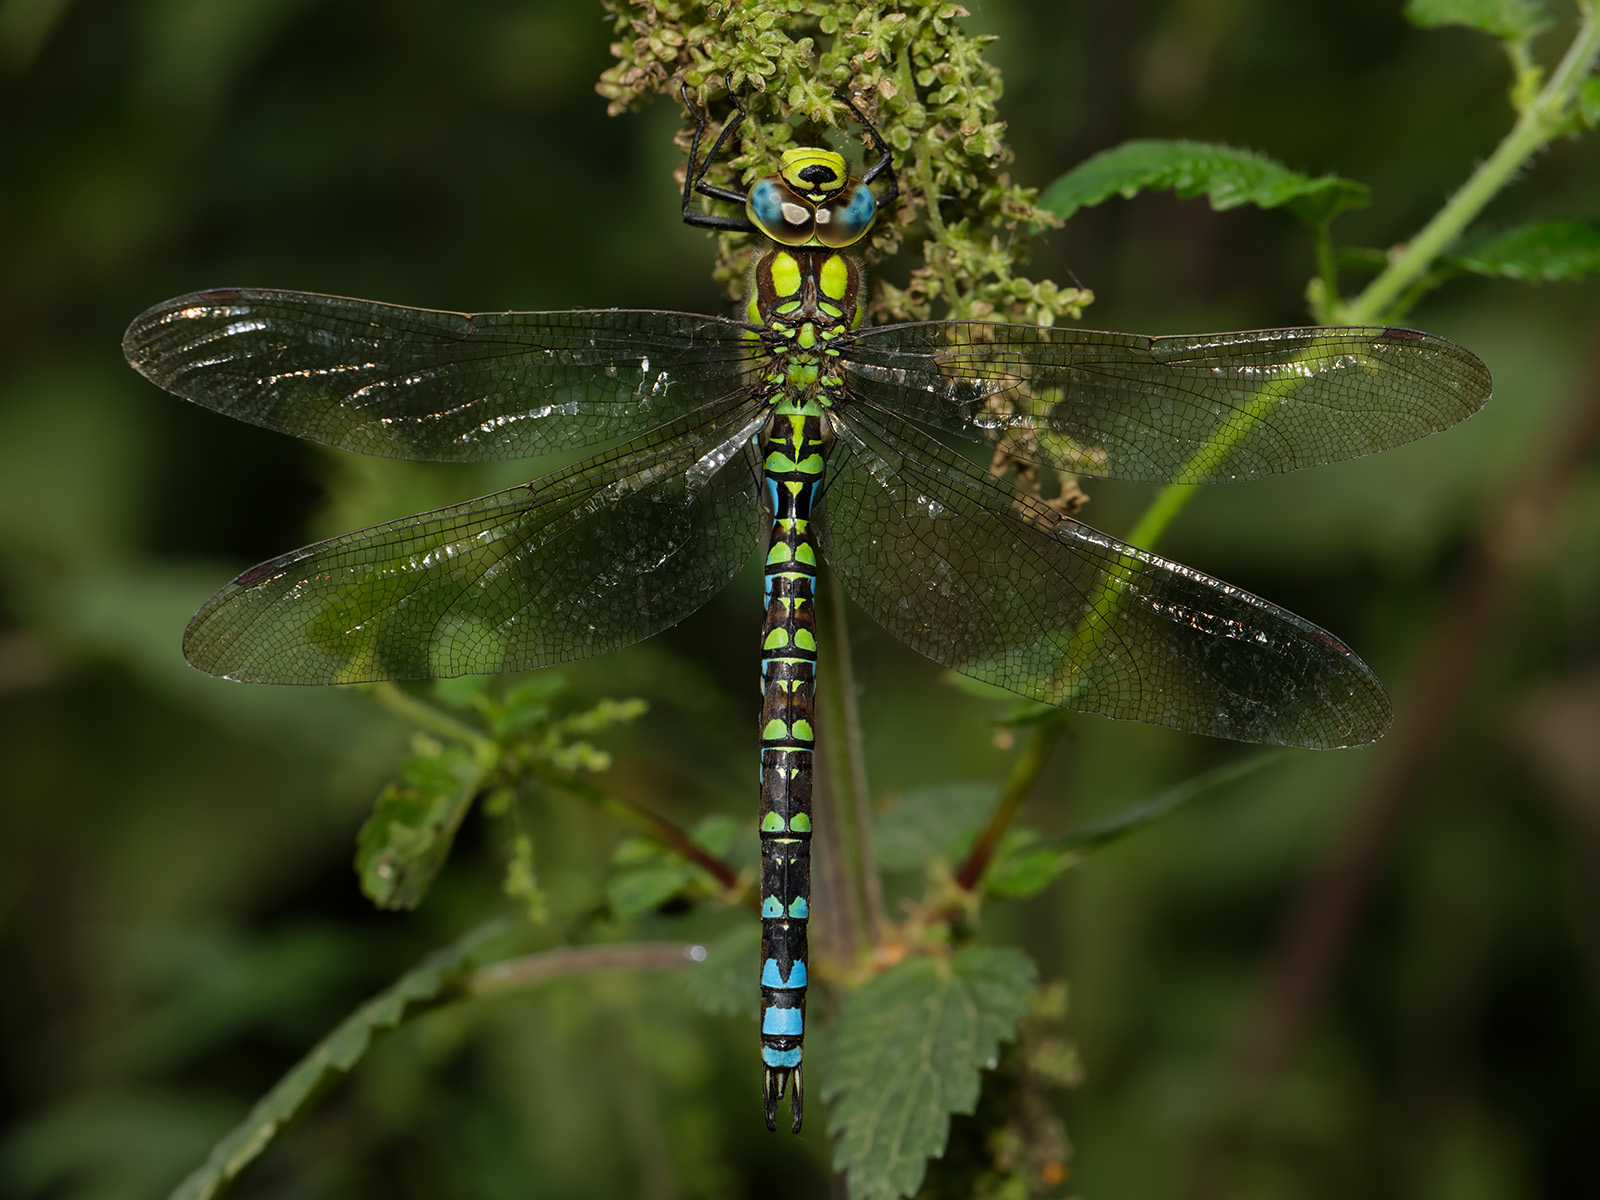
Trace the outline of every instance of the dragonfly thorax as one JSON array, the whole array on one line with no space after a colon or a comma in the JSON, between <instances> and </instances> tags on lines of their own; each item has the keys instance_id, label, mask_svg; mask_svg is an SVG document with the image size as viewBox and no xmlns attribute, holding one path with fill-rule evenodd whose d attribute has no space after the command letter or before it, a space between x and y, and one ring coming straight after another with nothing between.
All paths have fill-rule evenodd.
<instances>
[{"instance_id":1,"label":"dragonfly thorax","mask_svg":"<svg viewBox=\"0 0 1600 1200\"><path fill-rule=\"evenodd\" d=\"M819 383L827 391L843 387L836 370L840 339L860 325L866 301L865 272L859 260L852 255L811 247L775 247L759 259L752 270L747 303L747 319L762 330L760 336L771 357L765 380L770 390L794 396L814 392Z\"/></svg>"}]
</instances>

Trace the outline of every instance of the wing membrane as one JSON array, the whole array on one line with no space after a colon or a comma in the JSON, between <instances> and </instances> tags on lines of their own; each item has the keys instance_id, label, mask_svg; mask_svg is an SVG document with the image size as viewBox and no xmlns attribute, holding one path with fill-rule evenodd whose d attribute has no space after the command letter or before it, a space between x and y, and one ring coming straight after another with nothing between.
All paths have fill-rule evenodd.
<instances>
[{"instance_id":1,"label":"wing membrane","mask_svg":"<svg viewBox=\"0 0 1600 1200\"><path fill-rule=\"evenodd\" d=\"M1308 328L1174 337L1151 337L1074 329L952 321L869 328L855 334L843 353L851 390L866 404L947 432L979 440L1007 437L1016 456L1082 474L1159 482L1206 483L1245 479L1332 462L1390 448L1452 425L1479 410L1491 394L1490 374L1478 358L1444 338L1393 327Z\"/></svg>"},{"instance_id":2,"label":"wing membrane","mask_svg":"<svg viewBox=\"0 0 1600 1200\"><path fill-rule=\"evenodd\" d=\"M1378 679L1341 641L1296 615L1204 574L1133 548L1059 514L900 422L884 423L857 410L834 421L839 439L830 458L818 522L825 555L853 598L894 635L931 658L964 673L1050 704L1237 740L1323 748L1363 744L1380 737L1390 722L1390 705Z\"/></svg>"},{"instance_id":3,"label":"wing membrane","mask_svg":"<svg viewBox=\"0 0 1600 1200\"><path fill-rule=\"evenodd\" d=\"M198 293L166 301L134 319L123 339L128 362L160 387L234 418L345 449L387 457L445 461L474 461L526 457L638 434L741 387L754 350L743 326L714 317L640 310L583 310L547 313L459 314L306 293L234 289Z\"/></svg>"},{"instance_id":4,"label":"wing membrane","mask_svg":"<svg viewBox=\"0 0 1600 1200\"><path fill-rule=\"evenodd\" d=\"M743 398L687 416L658 431L517 488L324 541L254 567L218 592L195 616L184 637L185 654L194 665L213 674L254 682L320 684L517 671L605 653L665 629L702 605L747 561L761 532L760 471L751 438L762 414Z\"/></svg>"}]
</instances>

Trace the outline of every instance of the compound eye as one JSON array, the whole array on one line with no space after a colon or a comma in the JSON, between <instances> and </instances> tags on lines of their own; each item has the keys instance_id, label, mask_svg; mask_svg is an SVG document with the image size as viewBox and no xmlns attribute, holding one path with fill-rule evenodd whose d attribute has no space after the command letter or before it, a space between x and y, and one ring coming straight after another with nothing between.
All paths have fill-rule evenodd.
<instances>
[{"instance_id":1,"label":"compound eye","mask_svg":"<svg viewBox=\"0 0 1600 1200\"><path fill-rule=\"evenodd\" d=\"M857 183L838 198L821 207L816 215L817 237L826 247L841 248L859 241L872 227L876 214L876 201L868 185Z\"/></svg>"},{"instance_id":2,"label":"compound eye","mask_svg":"<svg viewBox=\"0 0 1600 1200\"><path fill-rule=\"evenodd\" d=\"M748 218L763 233L774 241L784 245L802 245L812 238L816 213L811 205L784 185L776 176L768 176L757 182L750 190L746 210Z\"/></svg>"}]
</instances>

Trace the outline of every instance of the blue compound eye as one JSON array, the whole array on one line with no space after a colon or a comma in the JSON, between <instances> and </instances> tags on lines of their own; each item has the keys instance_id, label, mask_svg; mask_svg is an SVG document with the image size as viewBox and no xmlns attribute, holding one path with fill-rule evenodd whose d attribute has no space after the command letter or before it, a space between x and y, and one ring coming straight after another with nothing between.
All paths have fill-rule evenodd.
<instances>
[{"instance_id":1,"label":"blue compound eye","mask_svg":"<svg viewBox=\"0 0 1600 1200\"><path fill-rule=\"evenodd\" d=\"M820 209L817 214L817 238L827 247L838 248L850 245L861 239L870 229L876 217L876 201L869 187L858 183L841 197Z\"/></svg>"},{"instance_id":2,"label":"blue compound eye","mask_svg":"<svg viewBox=\"0 0 1600 1200\"><path fill-rule=\"evenodd\" d=\"M768 176L757 182L750 190L746 205L747 218L764 234L780 244L798 246L810 240L813 234L815 216L812 206L785 186L776 176Z\"/></svg>"}]
</instances>

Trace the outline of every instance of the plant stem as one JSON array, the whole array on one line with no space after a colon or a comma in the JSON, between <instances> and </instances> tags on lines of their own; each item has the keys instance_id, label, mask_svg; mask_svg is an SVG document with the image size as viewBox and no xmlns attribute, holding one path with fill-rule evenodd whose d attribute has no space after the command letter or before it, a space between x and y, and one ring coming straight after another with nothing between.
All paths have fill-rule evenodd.
<instances>
[{"instance_id":1,"label":"plant stem","mask_svg":"<svg viewBox=\"0 0 1600 1200\"><path fill-rule=\"evenodd\" d=\"M968 893L975 889L992 859L1000 840L1016 815L1042 770L1052 749L1065 730L1065 720L1053 719L1036 726L1022 754L1014 764L1007 785L989 819L955 877L955 885Z\"/></svg>"},{"instance_id":2,"label":"plant stem","mask_svg":"<svg viewBox=\"0 0 1600 1200\"><path fill-rule=\"evenodd\" d=\"M827 740L826 759L842 844L845 848L851 910L860 913L861 931L870 945L878 944L886 923L883 898L870 840L870 807L856 690L842 587L834 573L828 571L822 597L826 618L824 652L827 660L818 672L819 717Z\"/></svg>"},{"instance_id":3,"label":"plant stem","mask_svg":"<svg viewBox=\"0 0 1600 1200\"><path fill-rule=\"evenodd\" d=\"M1491 155L1424 228L1369 286L1337 315L1342 322L1361 324L1382 320L1396 299L1428 270L1435 260L1531 157L1568 124L1578 91L1600 54L1600 17L1593 11L1585 13L1580 30L1543 90L1520 111L1515 125Z\"/></svg>"},{"instance_id":4,"label":"plant stem","mask_svg":"<svg viewBox=\"0 0 1600 1200\"><path fill-rule=\"evenodd\" d=\"M706 871L727 891L733 892L741 888L741 879L731 867L694 842L688 831L667 818L645 807L602 790L582 780L561 778L546 781L571 792L590 802L619 814L647 831L650 835L688 861Z\"/></svg>"},{"instance_id":5,"label":"plant stem","mask_svg":"<svg viewBox=\"0 0 1600 1200\"><path fill-rule=\"evenodd\" d=\"M416 698L392 682L381 682L371 686L370 693L381 706L411 722L418 727L450 740L463 743L478 751L490 747L490 739L481 731Z\"/></svg>"},{"instance_id":6,"label":"plant stem","mask_svg":"<svg viewBox=\"0 0 1600 1200\"><path fill-rule=\"evenodd\" d=\"M1600 12L1586 7L1580 30L1544 89L1521 110L1513 128L1496 149L1396 259L1351 304L1334 307L1330 317L1342 323L1371 323L1384 319L1399 298L1429 270L1435 260L1528 160L1567 124L1579 90L1600 55ZM1161 489L1126 538L1132 545L1150 550L1193 497L1194 487L1174 483ZM1327 301L1334 306L1335 298L1330 294Z\"/></svg>"},{"instance_id":7,"label":"plant stem","mask_svg":"<svg viewBox=\"0 0 1600 1200\"><path fill-rule=\"evenodd\" d=\"M509 992L537 986L555 978L606 969L653 970L692 966L698 960L693 956L700 947L681 943L622 943L561 948L517 957L477 969L464 980L460 987L460 994L479 996Z\"/></svg>"}]
</instances>

